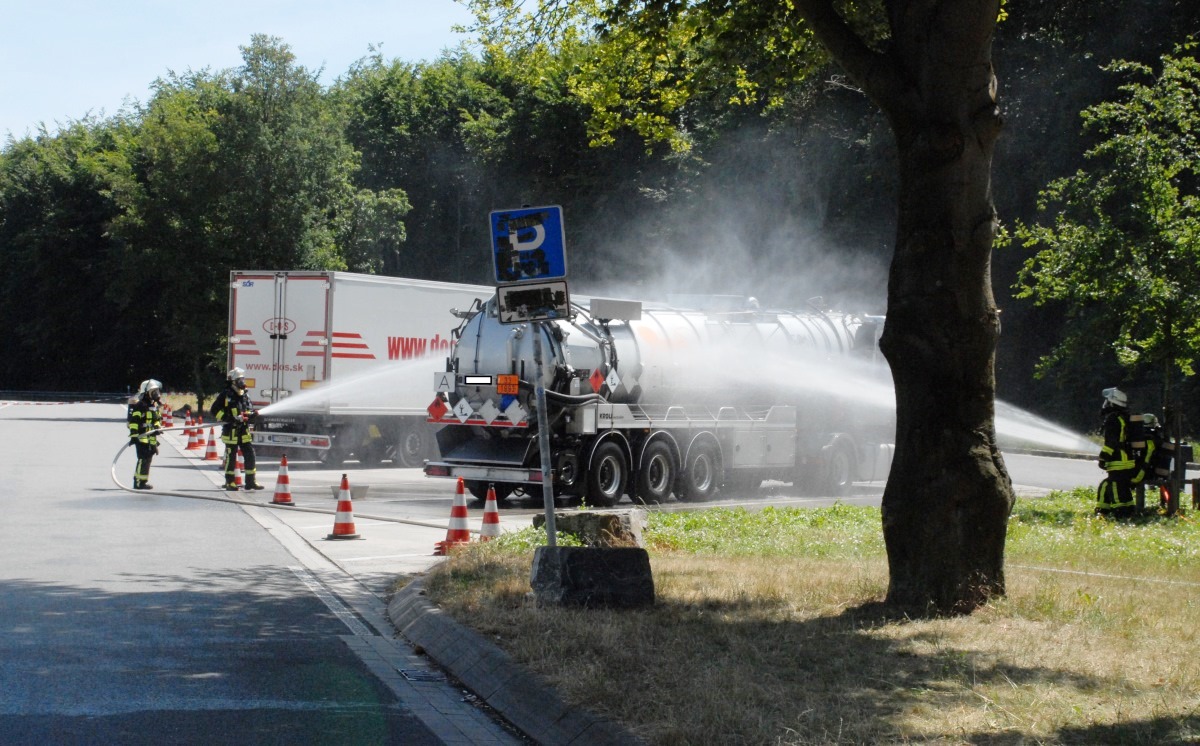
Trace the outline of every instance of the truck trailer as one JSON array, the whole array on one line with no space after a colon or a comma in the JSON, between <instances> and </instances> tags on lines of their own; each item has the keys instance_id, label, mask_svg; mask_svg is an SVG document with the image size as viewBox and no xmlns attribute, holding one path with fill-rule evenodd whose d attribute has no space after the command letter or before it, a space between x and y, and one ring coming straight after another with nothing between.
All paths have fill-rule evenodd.
<instances>
[{"instance_id":1,"label":"truck trailer","mask_svg":"<svg viewBox=\"0 0 1200 746\"><path fill-rule=\"evenodd\" d=\"M262 453L321 460L334 466L352 458L372 467L388 459L396 466L417 467L436 454L433 427L426 423L431 361L443 358L451 347L451 334L462 320L454 317L495 293L490 287L331 271L232 271L230 279L228 343L228 366L244 368L250 400L263 411L256 423L254 441Z\"/></svg>"},{"instance_id":2,"label":"truck trailer","mask_svg":"<svg viewBox=\"0 0 1200 746\"><path fill-rule=\"evenodd\" d=\"M542 463L538 432L536 386L543 386L554 495L575 495L590 505L611 506L627 495L639 503L709 500L722 489L752 490L768 479L795 483L808 493L844 495L854 481L886 479L894 447L894 413L890 375L877 348L883 317L835 312L816 306L802 311L760 310L753 302L736 309L710 311L594 297L587 306L572 302L569 318L506 324L493 298L467 318L455 333L444 370L435 373L435 397L429 408L429 423L442 426L437 435L441 457L426 464L428 476L460 478L478 500L493 486L499 501L519 491L534 497L542 494ZM540 336L541 379L535 353L535 336Z\"/></svg>"}]
</instances>

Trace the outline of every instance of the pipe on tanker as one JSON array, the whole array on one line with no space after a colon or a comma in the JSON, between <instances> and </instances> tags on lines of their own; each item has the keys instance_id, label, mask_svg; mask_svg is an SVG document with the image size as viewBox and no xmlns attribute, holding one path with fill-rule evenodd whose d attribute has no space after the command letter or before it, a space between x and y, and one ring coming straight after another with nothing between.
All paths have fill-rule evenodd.
<instances>
[{"instance_id":1,"label":"pipe on tanker","mask_svg":"<svg viewBox=\"0 0 1200 746\"><path fill-rule=\"evenodd\" d=\"M558 403L573 406L582 406L591 403L605 403L606 401L603 396L594 393L592 394L572 395L559 393L546 388L545 393L546 397Z\"/></svg>"}]
</instances>

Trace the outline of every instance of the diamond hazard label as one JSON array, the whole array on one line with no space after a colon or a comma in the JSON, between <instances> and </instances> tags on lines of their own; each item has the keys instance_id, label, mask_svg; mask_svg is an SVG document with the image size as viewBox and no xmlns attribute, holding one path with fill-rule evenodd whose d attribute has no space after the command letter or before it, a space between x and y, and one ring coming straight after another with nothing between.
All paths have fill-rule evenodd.
<instances>
[{"instance_id":1,"label":"diamond hazard label","mask_svg":"<svg viewBox=\"0 0 1200 746\"><path fill-rule=\"evenodd\" d=\"M464 398L459 400L459 402L453 407L453 412L460 422L464 423L470 418L474 411Z\"/></svg>"},{"instance_id":2,"label":"diamond hazard label","mask_svg":"<svg viewBox=\"0 0 1200 746\"><path fill-rule=\"evenodd\" d=\"M598 368L594 370L589 378L589 383L591 384L593 392L598 393L605 380L599 369Z\"/></svg>"},{"instance_id":3,"label":"diamond hazard label","mask_svg":"<svg viewBox=\"0 0 1200 746\"><path fill-rule=\"evenodd\" d=\"M434 420L441 420L445 414L449 411L444 400L440 397L437 397L427 408L430 418Z\"/></svg>"}]
</instances>

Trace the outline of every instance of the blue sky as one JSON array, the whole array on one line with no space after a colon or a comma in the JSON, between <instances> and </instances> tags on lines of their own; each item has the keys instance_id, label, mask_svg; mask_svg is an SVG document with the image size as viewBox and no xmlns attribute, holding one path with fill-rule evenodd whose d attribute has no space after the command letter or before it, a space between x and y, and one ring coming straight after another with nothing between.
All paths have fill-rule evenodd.
<instances>
[{"instance_id":1,"label":"blue sky","mask_svg":"<svg viewBox=\"0 0 1200 746\"><path fill-rule=\"evenodd\" d=\"M41 122L53 133L59 124L92 115L114 115L127 99L146 102L152 81L173 71L232 68L241 64L240 47L248 44L253 33L281 37L291 48L299 63L312 71L324 66L320 81L328 86L376 44L386 59L429 60L468 39L450 28L471 21L466 8L451 0L229 0L187 1L115 0L106 4L92 0L0 0L0 146L12 136L35 135Z\"/></svg>"}]
</instances>

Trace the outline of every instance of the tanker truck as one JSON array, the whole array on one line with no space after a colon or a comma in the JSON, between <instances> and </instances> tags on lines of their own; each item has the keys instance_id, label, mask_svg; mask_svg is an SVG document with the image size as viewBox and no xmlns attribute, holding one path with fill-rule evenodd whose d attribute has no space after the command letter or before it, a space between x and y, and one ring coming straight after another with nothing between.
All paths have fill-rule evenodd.
<instances>
[{"instance_id":1,"label":"tanker truck","mask_svg":"<svg viewBox=\"0 0 1200 746\"><path fill-rule=\"evenodd\" d=\"M890 376L877 348L883 317L832 312L816 306L804 311L764 311L753 306L717 312L594 297L587 306L572 301L568 316L534 323L506 323L495 297L463 314L443 370L435 373L435 397L428 409L430 423L442 426L436 435L441 458L425 463L426 476L464 479L466 487L480 501L492 485L499 501L515 494L542 495L536 385L544 387L553 494L577 496L590 506L611 506L627 495L638 503L708 500L722 490L741 492L758 488L765 479L791 482L807 493L845 495L854 481L886 478L893 450L894 406ZM540 346L541 367L534 356Z\"/></svg>"}]
</instances>

